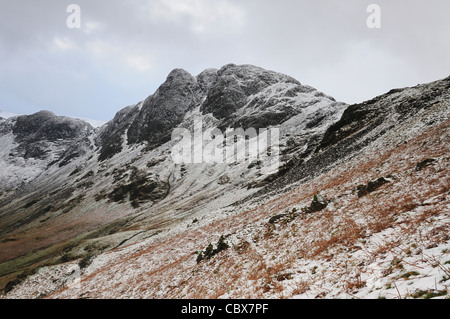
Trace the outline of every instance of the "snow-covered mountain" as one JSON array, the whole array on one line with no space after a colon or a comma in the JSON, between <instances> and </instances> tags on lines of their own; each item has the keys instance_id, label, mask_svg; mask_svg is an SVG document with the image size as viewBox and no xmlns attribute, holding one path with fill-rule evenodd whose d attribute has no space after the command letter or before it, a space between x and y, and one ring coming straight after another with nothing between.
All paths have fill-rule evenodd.
<instances>
[{"instance_id":1,"label":"snow-covered mountain","mask_svg":"<svg viewBox=\"0 0 450 319\"><path fill-rule=\"evenodd\" d=\"M15 192L18 187L26 185L45 172L52 166L62 167L74 159L93 149L93 143L91 139L94 130L90 125L83 121L65 117L59 117L48 111L43 111L27 116L16 116L2 122L0 130L0 139L1 151L0 160L2 164L2 170L0 174L0 187L4 193Z\"/></svg>"},{"instance_id":2,"label":"snow-covered mountain","mask_svg":"<svg viewBox=\"0 0 450 319\"><path fill-rule=\"evenodd\" d=\"M420 214L417 209L428 200L443 212L436 215L444 222L448 216L448 198L435 203L434 199L449 191L443 188L448 180L445 153L448 137L450 78L411 88L397 89L367 102L349 106L286 75L249 65L229 65L218 69L209 69L195 76L181 69L173 70L158 90L144 100L119 111L111 121L98 128L80 120L62 117L46 112L0 120L0 159L2 167L0 178L0 283L9 297L53 295L59 297L187 297L190 291L198 291L199 296L231 297L276 295L276 290L285 284L298 287L304 281L300 267L338 267L321 260L334 260L329 254L309 256L317 247L312 244L321 241L335 251L336 261L345 262L340 247L347 244L347 226L355 224L362 234L367 227L366 241L375 245L375 238L369 237L386 231L383 225L375 232L371 223L378 220L376 214L367 219L369 204L357 204L353 188L366 202L379 187L395 187L397 192L410 191L412 186L400 186L399 176L425 189L429 182L418 179L405 168L391 159L398 153L414 162L429 154L429 165L436 164L437 174L433 183L439 185L437 193L429 191L425 197L416 196L417 205L401 213ZM173 139L173 132L180 128L195 134L199 122L204 133L214 129L212 140L229 128L256 129L279 128L279 163L264 155L276 153L275 147L259 148L256 160L249 153L238 161L183 163L174 163L172 151L180 139ZM81 268L79 275L84 281L80 290L63 289L68 279L66 272L74 265ZM236 267L240 275L234 279L237 285L229 284L226 275L216 281L211 275L222 267ZM232 142L252 143L253 136L231 136L216 145L222 151ZM205 140L193 139L194 157L205 145ZM249 279L259 263L264 278ZM210 243L218 241L217 249L196 254ZM210 284L212 291L197 289L202 281ZM441 136L422 137L442 129ZM324 233L307 234L309 229L321 229ZM303 295L300 288L286 295ZM298 232L304 233L301 238L289 236ZM280 258L290 259L282 268ZM296 262L295 251L304 257ZM434 146L432 155L425 142ZM363 236L355 235L352 245ZM32 289L31 282L39 282ZM154 276L144 274L154 271Z\"/></svg>"},{"instance_id":3,"label":"snow-covered mountain","mask_svg":"<svg viewBox=\"0 0 450 319\"><path fill-rule=\"evenodd\" d=\"M97 128L98 128L106 124L106 121L95 120L87 118L77 117L73 117L73 118L82 120L85 122L89 123L92 127ZM6 111L0 110L0 120L11 119L9 118L20 116L25 114L19 114Z\"/></svg>"},{"instance_id":4,"label":"snow-covered mountain","mask_svg":"<svg viewBox=\"0 0 450 319\"><path fill-rule=\"evenodd\" d=\"M140 223L167 225L179 219L207 210L224 207L251 194L279 173L278 167L272 168L261 161L231 163L179 165L174 163L170 155L175 142L170 140L173 130L178 127L192 128L195 121L203 122L203 128L256 128L280 127L281 164L291 161L298 154L308 154L317 144L327 128L339 118L346 106L330 97L287 76L250 65L227 65L219 70L208 69L195 77L180 69L173 70L156 92L143 101L119 111L115 118L97 130L81 120L55 116L48 111L4 121L1 133L3 170L2 177L3 200L1 234L18 231L23 223L32 230L54 224L65 239L73 237L73 231L65 232L66 223L84 224L77 231L82 233L124 218L135 218L138 212ZM21 255L28 248L21 244L19 249L15 249L13 255ZM47 241L33 241L33 248L47 245ZM72 209L80 212L68 214L60 213ZM12 257L0 255L0 261ZM67 206L72 200L78 204ZM25 207L18 207L18 203L24 203Z\"/></svg>"}]
</instances>

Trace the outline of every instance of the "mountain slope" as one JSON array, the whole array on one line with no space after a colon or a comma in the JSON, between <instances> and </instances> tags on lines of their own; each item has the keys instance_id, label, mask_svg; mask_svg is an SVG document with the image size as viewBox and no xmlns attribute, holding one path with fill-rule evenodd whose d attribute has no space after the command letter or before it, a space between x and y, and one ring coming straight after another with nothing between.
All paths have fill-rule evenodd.
<instances>
[{"instance_id":1,"label":"mountain slope","mask_svg":"<svg viewBox=\"0 0 450 319\"><path fill-rule=\"evenodd\" d=\"M219 70L209 69L194 77L182 70L174 70L158 90L144 101L120 111L114 119L94 133L91 139L98 147L74 160L31 181L2 204L0 272L8 297L105 298L263 297L344 298L349 296L375 298L411 297L447 291L448 263L449 187L448 160L450 100L450 78L412 88L398 89L364 103L348 106L287 76L252 66L228 65ZM266 161L206 164L174 164L170 152L176 142L169 139L174 128L192 128L200 118L204 129L218 127L223 131L229 127L280 128L280 168ZM78 269L81 285L68 287L74 269ZM395 284L399 288L394 292L388 290Z\"/></svg>"},{"instance_id":2,"label":"mountain slope","mask_svg":"<svg viewBox=\"0 0 450 319\"><path fill-rule=\"evenodd\" d=\"M56 284L47 282L44 275L58 271L63 275L71 264L45 269L31 278L29 282L38 282L38 288L30 291L27 283L13 291L10 296L35 296L40 293L50 298L299 298L414 298L446 297L449 287L449 224L450 203L448 162L450 122L446 120L439 125L420 128L406 144L385 149L381 145L370 145L367 151L325 173L321 174L286 193L261 200L254 206L243 206L198 217L198 222L187 220L174 229L168 230L144 241L108 252L97 257L80 273L81 287L65 287L68 276L60 275ZM211 242L214 249L223 235L229 248L198 263L198 251L206 252ZM383 177L389 182L364 196L358 196L358 186ZM327 207L319 212L304 213L318 191L328 202ZM426 158L434 158L434 164L417 169ZM389 140L399 136L392 134Z\"/></svg>"},{"instance_id":3,"label":"mountain slope","mask_svg":"<svg viewBox=\"0 0 450 319\"><path fill-rule=\"evenodd\" d=\"M395 89L385 94L363 103L349 106L344 112L341 119L333 124L328 128L314 154L311 161L302 162L298 168L293 170L278 184L270 185L272 189L293 183L299 180L308 179L319 173L327 170L348 158L354 156L365 149L369 144L393 132L399 135L396 140L388 143L400 143L407 142L412 134L423 127L432 126L448 119L447 109L450 97L450 76L448 78L430 83L416 86L411 88ZM405 123L416 123L412 126ZM420 121L415 122L418 118Z\"/></svg>"}]
</instances>

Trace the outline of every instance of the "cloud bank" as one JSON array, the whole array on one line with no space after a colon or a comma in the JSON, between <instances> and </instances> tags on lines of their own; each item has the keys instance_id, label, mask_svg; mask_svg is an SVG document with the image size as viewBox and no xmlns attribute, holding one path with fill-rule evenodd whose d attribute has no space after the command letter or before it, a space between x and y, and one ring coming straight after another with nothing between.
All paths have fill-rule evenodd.
<instances>
[{"instance_id":1,"label":"cloud bank","mask_svg":"<svg viewBox=\"0 0 450 319\"><path fill-rule=\"evenodd\" d=\"M30 113L43 109L51 110L57 114L108 120L121 108L138 102L154 92L173 68L183 68L195 75L210 67L218 68L228 63L250 64L285 73L334 97L338 100L350 103L366 100L395 87L402 87L435 80L448 76L450 72L450 26L447 15L450 10L450 3L444 0L419 1L415 0L375 1L381 8L381 29L368 29L366 22L368 17L367 8L373 1L349 0L344 1L268 0L150 0L118 1L81 0L77 1L44 0L40 1L3 1L0 6L0 109L18 113ZM69 15L66 7L75 2L80 8L80 28L68 29L66 21Z\"/></svg>"}]
</instances>

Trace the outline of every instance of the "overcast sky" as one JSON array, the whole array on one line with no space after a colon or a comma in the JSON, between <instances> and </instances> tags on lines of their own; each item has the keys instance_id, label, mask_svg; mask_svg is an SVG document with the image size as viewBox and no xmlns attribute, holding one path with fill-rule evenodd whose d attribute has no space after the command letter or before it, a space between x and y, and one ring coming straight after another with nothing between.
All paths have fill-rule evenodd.
<instances>
[{"instance_id":1,"label":"overcast sky","mask_svg":"<svg viewBox=\"0 0 450 319\"><path fill-rule=\"evenodd\" d=\"M287 74L341 101L349 103L361 102L384 93L393 88L409 86L441 79L450 75L450 0L277 0L83 0L0 0L0 109L21 114L28 114L45 109L60 115L83 117L99 120L110 120L118 110L141 101L154 92L173 68L182 68L195 75L207 68L219 68L228 63L251 64ZM365 10L373 2L381 7L381 29L368 29L366 21L370 14ZM78 4L81 10L81 28L68 28L66 19L72 14L66 12L69 4Z\"/></svg>"}]
</instances>

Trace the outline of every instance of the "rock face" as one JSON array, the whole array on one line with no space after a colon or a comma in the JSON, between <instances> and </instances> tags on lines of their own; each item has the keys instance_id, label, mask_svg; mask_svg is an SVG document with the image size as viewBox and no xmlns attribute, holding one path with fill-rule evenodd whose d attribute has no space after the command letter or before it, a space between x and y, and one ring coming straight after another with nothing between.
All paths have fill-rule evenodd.
<instances>
[{"instance_id":1,"label":"rock face","mask_svg":"<svg viewBox=\"0 0 450 319\"><path fill-rule=\"evenodd\" d=\"M297 80L285 75L252 66L238 66L230 64L217 71L216 76L200 110L205 114L211 113L217 119L221 121L219 125L220 128L233 127L241 127L245 129L252 127L257 128L268 127L272 125L280 124L301 113L303 109L320 102L320 98L327 97L332 103L334 99L323 94L310 87L301 85Z\"/></svg>"},{"instance_id":2,"label":"rock face","mask_svg":"<svg viewBox=\"0 0 450 319\"><path fill-rule=\"evenodd\" d=\"M279 74L254 67L249 66L245 67L240 67L232 64L224 67L217 72L217 77L207 95L206 99L201 108L202 113L211 113L216 118L220 120L225 120L239 110L251 102L260 109L266 109L273 105L267 104L268 100L259 100L264 103L258 103L258 99L253 99L254 96L272 86L276 84L281 85L288 84L286 85L300 86L300 83L290 77Z\"/></svg>"},{"instance_id":3,"label":"rock face","mask_svg":"<svg viewBox=\"0 0 450 319\"><path fill-rule=\"evenodd\" d=\"M108 196L111 201L120 202L130 201L132 206L136 208L145 203L158 201L166 197L170 189L169 184L149 174L142 170L139 170L133 167L130 173L127 181L119 183Z\"/></svg>"},{"instance_id":4,"label":"rock face","mask_svg":"<svg viewBox=\"0 0 450 319\"><path fill-rule=\"evenodd\" d=\"M413 88L395 89L385 94L363 103L352 105L346 109L341 119L330 127L322 140L320 148L325 149L338 143L342 145L348 141L352 136L354 141L358 137L362 137L369 138L369 134L377 128L382 128L380 134L390 129L397 123L402 122L414 116L421 111L441 103L447 103L450 93L450 76L446 79L423 85L419 85ZM377 135L372 135L371 139L375 139Z\"/></svg>"},{"instance_id":5,"label":"rock face","mask_svg":"<svg viewBox=\"0 0 450 319\"><path fill-rule=\"evenodd\" d=\"M171 136L171 132L175 127L181 123L186 113L191 110L199 103L201 89L194 77L184 70L180 69L176 69L169 74L165 83L161 85L155 93L144 101L141 111L130 127L127 134L129 144L146 142L152 146L159 146L169 141Z\"/></svg>"},{"instance_id":6,"label":"rock face","mask_svg":"<svg viewBox=\"0 0 450 319\"><path fill-rule=\"evenodd\" d=\"M133 122L139 114L139 106L130 106L123 109L117 113L112 121L108 122L106 126L102 128L98 136L98 142L100 146L100 151L99 160L103 161L110 158L119 153L123 150L124 138L128 129Z\"/></svg>"}]
</instances>

